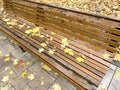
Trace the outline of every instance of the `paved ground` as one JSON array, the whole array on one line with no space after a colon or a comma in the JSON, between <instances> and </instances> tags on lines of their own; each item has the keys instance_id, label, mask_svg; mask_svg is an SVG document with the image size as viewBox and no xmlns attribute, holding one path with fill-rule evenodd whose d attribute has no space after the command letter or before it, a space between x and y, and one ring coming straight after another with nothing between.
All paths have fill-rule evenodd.
<instances>
[{"instance_id":1,"label":"paved ground","mask_svg":"<svg viewBox=\"0 0 120 90\"><path fill-rule=\"evenodd\" d=\"M53 71L48 67L46 65L39 61L37 59L27 52L23 52L17 44L12 40L0 32L0 90L78 90L74 86L64 79L59 75ZM119 68L115 66L111 66L107 73L106 74L99 87L98 90L120 90L120 68Z\"/></svg>"}]
</instances>

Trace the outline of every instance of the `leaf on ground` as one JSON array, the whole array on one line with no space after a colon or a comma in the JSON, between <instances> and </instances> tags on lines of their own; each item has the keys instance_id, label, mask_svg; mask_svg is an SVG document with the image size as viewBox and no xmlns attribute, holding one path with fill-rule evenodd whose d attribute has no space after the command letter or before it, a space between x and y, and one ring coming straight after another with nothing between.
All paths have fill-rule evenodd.
<instances>
[{"instance_id":1,"label":"leaf on ground","mask_svg":"<svg viewBox=\"0 0 120 90\"><path fill-rule=\"evenodd\" d=\"M27 78L31 80L35 79L34 78L34 74L28 74Z\"/></svg>"},{"instance_id":2,"label":"leaf on ground","mask_svg":"<svg viewBox=\"0 0 120 90\"><path fill-rule=\"evenodd\" d=\"M109 59L110 55L111 54L106 53L104 54L103 55L104 60L105 59Z\"/></svg>"},{"instance_id":3,"label":"leaf on ground","mask_svg":"<svg viewBox=\"0 0 120 90\"><path fill-rule=\"evenodd\" d=\"M0 54L1 56L2 52L0 49Z\"/></svg>"},{"instance_id":4,"label":"leaf on ground","mask_svg":"<svg viewBox=\"0 0 120 90\"><path fill-rule=\"evenodd\" d=\"M2 86L0 90L8 90L8 86L7 85L3 87Z\"/></svg>"},{"instance_id":5,"label":"leaf on ground","mask_svg":"<svg viewBox=\"0 0 120 90\"><path fill-rule=\"evenodd\" d=\"M45 43L41 43L40 46L45 47L48 45Z\"/></svg>"},{"instance_id":6,"label":"leaf on ground","mask_svg":"<svg viewBox=\"0 0 120 90\"><path fill-rule=\"evenodd\" d=\"M29 90L27 87L22 90Z\"/></svg>"},{"instance_id":7,"label":"leaf on ground","mask_svg":"<svg viewBox=\"0 0 120 90\"><path fill-rule=\"evenodd\" d=\"M119 77L120 77L120 71L118 72L116 72L115 75Z\"/></svg>"},{"instance_id":8,"label":"leaf on ground","mask_svg":"<svg viewBox=\"0 0 120 90\"><path fill-rule=\"evenodd\" d=\"M9 76L4 76L1 81L5 83L6 82L9 80Z\"/></svg>"},{"instance_id":9,"label":"leaf on ground","mask_svg":"<svg viewBox=\"0 0 120 90\"><path fill-rule=\"evenodd\" d=\"M4 62L5 60L5 62L10 61L11 58L10 57L6 57L8 58L5 58Z\"/></svg>"},{"instance_id":10,"label":"leaf on ground","mask_svg":"<svg viewBox=\"0 0 120 90\"><path fill-rule=\"evenodd\" d=\"M44 52L44 48L39 48L39 53L40 53Z\"/></svg>"},{"instance_id":11,"label":"leaf on ground","mask_svg":"<svg viewBox=\"0 0 120 90\"><path fill-rule=\"evenodd\" d=\"M21 77L25 78L23 77L27 76L28 71L26 69L25 71L21 73Z\"/></svg>"},{"instance_id":12,"label":"leaf on ground","mask_svg":"<svg viewBox=\"0 0 120 90\"><path fill-rule=\"evenodd\" d=\"M32 31L32 29L27 30L25 32L26 34L30 34Z\"/></svg>"},{"instance_id":13,"label":"leaf on ground","mask_svg":"<svg viewBox=\"0 0 120 90\"><path fill-rule=\"evenodd\" d=\"M5 54L5 57L9 57L11 55L9 54Z\"/></svg>"},{"instance_id":14,"label":"leaf on ground","mask_svg":"<svg viewBox=\"0 0 120 90\"><path fill-rule=\"evenodd\" d=\"M11 70L9 73L10 75L14 74L14 71Z\"/></svg>"},{"instance_id":15,"label":"leaf on ground","mask_svg":"<svg viewBox=\"0 0 120 90\"><path fill-rule=\"evenodd\" d=\"M53 70L48 66L45 64L44 65L43 63L42 68L48 71L49 71Z\"/></svg>"},{"instance_id":16,"label":"leaf on ground","mask_svg":"<svg viewBox=\"0 0 120 90\"><path fill-rule=\"evenodd\" d=\"M19 60L17 66L20 67L24 66L25 65L25 61L24 60L20 60L20 62Z\"/></svg>"},{"instance_id":17,"label":"leaf on ground","mask_svg":"<svg viewBox=\"0 0 120 90\"><path fill-rule=\"evenodd\" d=\"M41 85L44 85L45 81L44 83L44 77L41 77Z\"/></svg>"},{"instance_id":18,"label":"leaf on ground","mask_svg":"<svg viewBox=\"0 0 120 90\"><path fill-rule=\"evenodd\" d=\"M16 60L13 60L13 65L17 65L18 63L18 59L14 59Z\"/></svg>"},{"instance_id":19,"label":"leaf on ground","mask_svg":"<svg viewBox=\"0 0 120 90\"><path fill-rule=\"evenodd\" d=\"M61 89L60 85L55 83L53 86L54 90L61 90Z\"/></svg>"},{"instance_id":20,"label":"leaf on ground","mask_svg":"<svg viewBox=\"0 0 120 90\"><path fill-rule=\"evenodd\" d=\"M84 62L84 59L81 57L76 57L76 60L79 62Z\"/></svg>"},{"instance_id":21,"label":"leaf on ground","mask_svg":"<svg viewBox=\"0 0 120 90\"><path fill-rule=\"evenodd\" d=\"M116 54L114 58L116 60L120 61L120 54Z\"/></svg>"}]
</instances>

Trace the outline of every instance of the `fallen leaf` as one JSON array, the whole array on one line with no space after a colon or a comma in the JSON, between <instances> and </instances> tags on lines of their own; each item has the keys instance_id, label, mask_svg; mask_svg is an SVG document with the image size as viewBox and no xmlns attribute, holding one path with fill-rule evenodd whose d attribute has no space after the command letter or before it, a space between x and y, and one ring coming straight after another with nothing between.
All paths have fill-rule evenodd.
<instances>
[{"instance_id":1,"label":"fallen leaf","mask_svg":"<svg viewBox=\"0 0 120 90\"><path fill-rule=\"evenodd\" d=\"M109 59L110 55L107 53L106 52L103 56L104 59Z\"/></svg>"},{"instance_id":2,"label":"fallen leaf","mask_svg":"<svg viewBox=\"0 0 120 90\"><path fill-rule=\"evenodd\" d=\"M6 57L8 58L5 58L4 62L5 60L5 62L10 61L11 58L10 57Z\"/></svg>"},{"instance_id":3,"label":"fallen leaf","mask_svg":"<svg viewBox=\"0 0 120 90\"><path fill-rule=\"evenodd\" d=\"M5 57L9 57L11 55L9 54L5 54Z\"/></svg>"},{"instance_id":4,"label":"fallen leaf","mask_svg":"<svg viewBox=\"0 0 120 90\"><path fill-rule=\"evenodd\" d=\"M41 77L41 85L44 85L44 77Z\"/></svg>"},{"instance_id":5,"label":"fallen leaf","mask_svg":"<svg viewBox=\"0 0 120 90\"><path fill-rule=\"evenodd\" d=\"M9 73L10 75L14 74L14 71L11 70Z\"/></svg>"},{"instance_id":6,"label":"fallen leaf","mask_svg":"<svg viewBox=\"0 0 120 90\"><path fill-rule=\"evenodd\" d=\"M49 54L53 54L52 55L54 54L54 50L49 50Z\"/></svg>"},{"instance_id":7,"label":"fallen leaf","mask_svg":"<svg viewBox=\"0 0 120 90\"><path fill-rule=\"evenodd\" d=\"M22 90L29 90L27 87Z\"/></svg>"},{"instance_id":8,"label":"fallen leaf","mask_svg":"<svg viewBox=\"0 0 120 90\"><path fill-rule=\"evenodd\" d=\"M53 86L54 90L61 90L61 88L59 84L54 84Z\"/></svg>"},{"instance_id":9,"label":"fallen leaf","mask_svg":"<svg viewBox=\"0 0 120 90\"><path fill-rule=\"evenodd\" d=\"M76 60L79 62L83 62L85 60L81 57L76 57Z\"/></svg>"},{"instance_id":10,"label":"fallen leaf","mask_svg":"<svg viewBox=\"0 0 120 90\"><path fill-rule=\"evenodd\" d=\"M25 65L25 61L24 60L20 60L20 62L19 60L17 66L20 67L24 66Z\"/></svg>"},{"instance_id":11,"label":"fallen leaf","mask_svg":"<svg viewBox=\"0 0 120 90\"><path fill-rule=\"evenodd\" d=\"M116 60L120 61L120 54L116 54L114 58Z\"/></svg>"},{"instance_id":12,"label":"fallen leaf","mask_svg":"<svg viewBox=\"0 0 120 90\"><path fill-rule=\"evenodd\" d=\"M39 48L39 53L45 52L44 51L44 49L43 48Z\"/></svg>"},{"instance_id":13,"label":"fallen leaf","mask_svg":"<svg viewBox=\"0 0 120 90\"><path fill-rule=\"evenodd\" d=\"M0 54L2 54L2 51L0 49Z\"/></svg>"},{"instance_id":14,"label":"fallen leaf","mask_svg":"<svg viewBox=\"0 0 120 90\"><path fill-rule=\"evenodd\" d=\"M21 73L21 77L23 77L27 76L28 71L26 69L25 71Z\"/></svg>"},{"instance_id":15,"label":"fallen leaf","mask_svg":"<svg viewBox=\"0 0 120 90\"><path fill-rule=\"evenodd\" d=\"M51 31L51 34L54 35L57 33Z\"/></svg>"},{"instance_id":16,"label":"fallen leaf","mask_svg":"<svg viewBox=\"0 0 120 90\"><path fill-rule=\"evenodd\" d=\"M44 43L41 43L40 46L45 47L48 45Z\"/></svg>"},{"instance_id":17,"label":"fallen leaf","mask_svg":"<svg viewBox=\"0 0 120 90\"><path fill-rule=\"evenodd\" d=\"M29 74L27 78L31 80L35 79L34 78L34 74Z\"/></svg>"},{"instance_id":18,"label":"fallen leaf","mask_svg":"<svg viewBox=\"0 0 120 90\"><path fill-rule=\"evenodd\" d=\"M18 63L18 59L14 59L16 60L13 60L13 65L17 65Z\"/></svg>"},{"instance_id":19,"label":"fallen leaf","mask_svg":"<svg viewBox=\"0 0 120 90\"><path fill-rule=\"evenodd\" d=\"M119 77L120 77L120 70L118 73L117 71L115 75Z\"/></svg>"},{"instance_id":20,"label":"fallen leaf","mask_svg":"<svg viewBox=\"0 0 120 90\"><path fill-rule=\"evenodd\" d=\"M72 56L74 55L74 53L72 49L66 48L65 47L64 52Z\"/></svg>"},{"instance_id":21,"label":"fallen leaf","mask_svg":"<svg viewBox=\"0 0 120 90\"><path fill-rule=\"evenodd\" d=\"M7 85L3 87L2 86L0 90L8 90L8 86Z\"/></svg>"},{"instance_id":22,"label":"fallen leaf","mask_svg":"<svg viewBox=\"0 0 120 90\"><path fill-rule=\"evenodd\" d=\"M53 70L48 66L44 64L43 63L42 68L48 71L49 71Z\"/></svg>"},{"instance_id":23,"label":"fallen leaf","mask_svg":"<svg viewBox=\"0 0 120 90\"><path fill-rule=\"evenodd\" d=\"M8 81L9 80L9 76L4 76L1 81L5 82L4 83Z\"/></svg>"}]
</instances>

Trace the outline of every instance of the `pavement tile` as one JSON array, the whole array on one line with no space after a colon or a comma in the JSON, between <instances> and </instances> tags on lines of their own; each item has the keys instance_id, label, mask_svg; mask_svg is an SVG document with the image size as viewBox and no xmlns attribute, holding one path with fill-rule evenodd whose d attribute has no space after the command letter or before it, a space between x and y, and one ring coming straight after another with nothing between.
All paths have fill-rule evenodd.
<instances>
[{"instance_id":1,"label":"pavement tile","mask_svg":"<svg viewBox=\"0 0 120 90\"><path fill-rule=\"evenodd\" d=\"M38 69L38 71L36 73L33 71L35 73L35 77L34 80L28 82L28 85L31 86L32 90L48 90L48 89L54 81L56 79L54 78L46 72L44 70L40 69ZM38 65L38 67L39 67L39 66Z\"/></svg>"},{"instance_id":2,"label":"pavement tile","mask_svg":"<svg viewBox=\"0 0 120 90\"><path fill-rule=\"evenodd\" d=\"M60 75L58 79L57 77L57 79L48 90L56 90L54 89L55 87L54 86L55 84L60 85L58 86L62 89L60 90L77 90L75 87L62 77Z\"/></svg>"},{"instance_id":3,"label":"pavement tile","mask_svg":"<svg viewBox=\"0 0 120 90\"><path fill-rule=\"evenodd\" d=\"M0 86L2 86L6 85L6 84L11 82L16 76L16 75L12 69L8 66L9 67L7 67L0 72ZM8 76L9 78L9 80L5 82L4 82L1 80L5 77ZM13 73L11 75L10 72L13 71Z\"/></svg>"}]
</instances>

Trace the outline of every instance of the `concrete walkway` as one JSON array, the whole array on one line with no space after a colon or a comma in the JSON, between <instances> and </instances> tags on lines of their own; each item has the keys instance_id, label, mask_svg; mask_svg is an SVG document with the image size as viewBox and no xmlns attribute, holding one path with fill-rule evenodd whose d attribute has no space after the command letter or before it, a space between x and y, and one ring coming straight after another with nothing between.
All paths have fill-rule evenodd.
<instances>
[{"instance_id":1,"label":"concrete walkway","mask_svg":"<svg viewBox=\"0 0 120 90\"><path fill-rule=\"evenodd\" d=\"M0 32L0 90L78 90L78 89L63 78L58 74L52 70L44 64L38 60L29 53L27 52L23 52L19 46L12 40L8 37L4 35L4 34ZM98 90L120 90L120 68L119 68L115 66L111 65L105 76L101 82L100 86L99 86Z\"/></svg>"}]
</instances>

